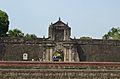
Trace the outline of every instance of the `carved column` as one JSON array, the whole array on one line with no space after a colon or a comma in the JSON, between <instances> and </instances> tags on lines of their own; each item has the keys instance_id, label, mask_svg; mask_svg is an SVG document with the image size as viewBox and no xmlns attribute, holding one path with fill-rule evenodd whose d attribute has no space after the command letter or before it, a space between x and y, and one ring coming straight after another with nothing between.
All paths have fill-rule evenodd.
<instances>
[{"instance_id":1,"label":"carved column","mask_svg":"<svg viewBox=\"0 0 120 79\"><path fill-rule=\"evenodd\" d=\"M69 62L71 62L71 49L69 47Z\"/></svg>"},{"instance_id":2,"label":"carved column","mask_svg":"<svg viewBox=\"0 0 120 79\"><path fill-rule=\"evenodd\" d=\"M47 48L46 51L46 61L49 61L49 48Z\"/></svg>"},{"instance_id":3,"label":"carved column","mask_svg":"<svg viewBox=\"0 0 120 79\"><path fill-rule=\"evenodd\" d=\"M46 52L43 52L43 61L46 61Z\"/></svg>"},{"instance_id":4,"label":"carved column","mask_svg":"<svg viewBox=\"0 0 120 79\"><path fill-rule=\"evenodd\" d=\"M64 48L64 63L66 60L66 48Z\"/></svg>"},{"instance_id":5,"label":"carved column","mask_svg":"<svg viewBox=\"0 0 120 79\"><path fill-rule=\"evenodd\" d=\"M75 54L75 61L78 62L79 60L79 56L77 50L74 51L76 51Z\"/></svg>"},{"instance_id":6,"label":"carved column","mask_svg":"<svg viewBox=\"0 0 120 79\"><path fill-rule=\"evenodd\" d=\"M74 59L75 55L74 57L74 52L72 52L71 61L74 62L75 61Z\"/></svg>"},{"instance_id":7,"label":"carved column","mask_svg":"<svg viewBox=\"0 0 120 79\"><path fill-rule=\"evenodd\" d=\"M52 58L53 50L54 49L50 48L50 61L52 61Z\"/></svg>"},{"instance_id":8,"label":"carved column","mask_svg":"<svg viewBox=\"0 0 120 79\"><path fill-rule=\"evenodd\" d=\"M66 40L66 30L64 30L64 40Z\"/></svg>"},{"instance_id":9,"label":"carved column","mask_svg":"<svg viewBox=\"0 0 120 79\"><path fill-rule=\"evenodd\" d=\"M76 51L74 47L70 50L72 50L71 57L72 62L76 61L75 60L75 53Z\"/></svg>"},{"instance_id":10,"label":"carved column","mask_svg":"<svg viewBox=\"0 0 120 79\"><path fill-rule=\"evenodd\" d=\"M77 54L77 61L76 59L77 63L79 60L80 62L78 52L76 52Z\"/></svg>"},{"instance_id":11,"label":"carved column","mask_svg":"<svg viewBox=\"0 0 120 79\"><path fill-rule=\"evenodd\" d=\"M69 61L69 49L67 47L66 52L66 61Z\"/></svg>"}]
</instances>

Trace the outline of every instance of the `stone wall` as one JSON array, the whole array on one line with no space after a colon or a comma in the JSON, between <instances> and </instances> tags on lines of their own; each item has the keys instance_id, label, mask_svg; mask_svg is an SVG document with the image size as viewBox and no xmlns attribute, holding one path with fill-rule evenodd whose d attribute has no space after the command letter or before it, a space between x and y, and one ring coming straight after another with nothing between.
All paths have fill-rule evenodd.
<instances>
[{"instance_id":1,"label":"stone wall","mask_svg":"<svg viewBox=\"0 0 120 79\"><path fill-rule=\"evenodd\" d=\"M52 41L46 38L47 39L43 38L32 39L18 38L0 38L0 60L13 61L21 61L23 60L22 57L23 54L26 53L28 54L28 60L32 61L30 60L34 59L36 61L41 60L43 61L45 57L43 56L46 56L42 54L45 54L46 50L47 47L44 46L49 45L47 46L51 47L53 43L53 46L56 46L57 43L54 41ZM68 41L63 41L63 44L65 44L65 43L69 45L73 44L74 45L77 47L77 53L78 51L80 61L99 61L103 62L106 61L119 62L120 60L120 41L114 40L115 41L111 40L98 40L94 39L86 40L74 39L72 39Z\"/></svg>"},{"instance_id":2,"label":"stone wall","mask_svg":"<svg viewBox=\"0 0 120 79\"><path fill-rule=\"evenodd\" d=\"M15 61L17 62L9 61L3 61L1 62L0 63L0 79L120 79L120 63L118 62L43 62L33 61L35 62L31 61L32 62L28 61Z\"/></svg>"},{"instance_id":3,"label":"stone wall","mask_svg":"<svg viewBox=\"0 0 120 79\"><path fill-rule=\"evenodd\" d=\"M0 53L1 60L10 61L23 61L23 54L26 53L28 54L28 59L30 62L33 58L35 61L41 60L39 59L42 59L44 50L44 48L45 47L41 46L41 43L43 39L31 39L17 38L1 38L0 43L0 50L1 48Z\"/></svg>"},{"instance_id":4,"label":"stone wall","mask_svg":"<svg viewBox=\"0 0 120 79\"><path fill-rule=\"evenodd\" d=\"M5 45L4 44L0 44L0 59L1 61L5 53Z\"/></svg>"},{"instance_id":5,"label":"stone wall","mask_svg":"<svg viewBox=\"0 0 120 79\"><path fill-rule=\"evenodd\" d=\"M0 70L0 78L3 79L120 79L120 71L116 71L118 70L114 71L104 70L105 71L99 70L78 70L80 71L76 70L67 70L69 69L63 70L54 70L56 69L50 70L31 70L33 69L29 70L22 70L16 69L18 70Z\"/></svg>"},{"instance_id":6,"label":"stone wall","mask_svg":"<svg viewBox=\"0 0 120 79\"><path fill-rule=\"evenodd\" d=\"M22 45L18 44L11 44L13 45L9 44L11 45L5 45L6 47L6 51L4 56L4 60L9 61L22 61L23 59L23 54L26 53L28 54L28 59L30 62L33 58L35 61L39 60L39 58L42 58L43 54L43 47L38 45L34 45L20 44Z\"/></svg>"},{"instance_id":7,"label":"stone wall","mask_svg":"<svg viewBox=\"0 0 120 79\"><path fill-rule=\"evenodd\" d=\"M79 44L78 47L79 56L82 62L83 61L96 61L99 62L97 61L101 62L99 61L106 62L120 62L120 41L115 40L117 41L109 40L108 41L102 40L79 40L78 43Z\"/></svg>"}]
</instances>

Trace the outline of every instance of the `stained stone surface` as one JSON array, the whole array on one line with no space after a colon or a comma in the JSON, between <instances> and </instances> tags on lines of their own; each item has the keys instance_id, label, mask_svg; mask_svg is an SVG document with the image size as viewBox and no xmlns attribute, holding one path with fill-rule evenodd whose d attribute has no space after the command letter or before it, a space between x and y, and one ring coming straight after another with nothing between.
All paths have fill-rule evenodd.
<instances>
[{"instance_id":1,"label":"stained stone surface","mask_svg":"<svg viewBox=\"0 0 120 79\"><path fill-rule=\"evenodd\" d=\"M116 40L111 40L93 39L81 39L71 38L71 29L68 24L66 24L59 19L57 22L53 23L51 23L50 27L49 25L48 36L47 38L25 39L27 38L12 38L8 37L0 38L0 60L11 61L23 61L23 55L24 53L28 54L28 58L24 61L33 61L31 60L38 61L53 61L53 55L56 51L60 50L59 51L63 52L62 59L63 57L62 61L66 62L76 62L81 61L79 62L86 61L90 61L94 62L98 61L105 62L103 61L110 62L119 62L120 60L120 41ZM56 58L58 58L57 56Z\"/></svg>"}]
</instances>

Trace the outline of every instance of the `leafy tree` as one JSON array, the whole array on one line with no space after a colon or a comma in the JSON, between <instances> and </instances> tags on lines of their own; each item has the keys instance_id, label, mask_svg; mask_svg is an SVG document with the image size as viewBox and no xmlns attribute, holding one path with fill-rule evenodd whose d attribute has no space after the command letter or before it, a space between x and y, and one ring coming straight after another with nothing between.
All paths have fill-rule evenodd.
<instances>
[{"instance_id":1,"label":"leafy tree","mask_svg":"<svg viewBox=\"0 0 120 79\"><path fill-rule=\"evenodd\" d=\"M11 37L24 37L24 33L22 33L22 31L18 29L12 29L14 30L9 30L8 32L8 36Z\"/></svg>"},{"instance_id":2,"label":"leafy tree","mask_svg":"<svg viewBox=\"0 0 120 79\"><path fill-rule=\"evenodd\" d=\"M38 37L34 34L27 34L25 35L21 30L17 29L12 29L14 30L9 30L8 32L8 36L11 37L22 37L30 39L32 38L36 38Z\"/></svg>"},{"instance_id":3,"label":"leafy tree","mask_svg":"<svg viewBox=\"0 0 120 79\"><path fill-rule=\"evenodd\" d=\"M25 38L30 38L28 39L32 38L36 38L38 37L34 34L27 34L26 33Z\"/></svg>"},{"instance_id":4,"label":"leafy tree","mask_svg":"<svg viewBox=\"0 0 120 79\"><path fill-rule=\"evenodd\" d=\"M3 12L5 11L0 10L0 37L6 36L6 34L8 31L9 26L9 22L7 13Z\"/></svg>"},{"instance_id":5,"label":"leafy tree","mask_svg":"<svg viewBox=\"0 0 120 79\"><path fill-rule=\"evenodd\" d=\"M92 39L92 37L80 37L80 39Z\"/></svg>"},{"instance_id":6,"label":"leafy tree","mask_svg":"<svg viewBox=\"0 0 120 79\"><path fill-rule=\"evenodd\" d=\"M115 28L113 27L108 33L103 36L103 39L107 39L106 40L108 39L119 40L120 40L120 28L118 27L119 28Z\"/></svg>"}]
</instances>

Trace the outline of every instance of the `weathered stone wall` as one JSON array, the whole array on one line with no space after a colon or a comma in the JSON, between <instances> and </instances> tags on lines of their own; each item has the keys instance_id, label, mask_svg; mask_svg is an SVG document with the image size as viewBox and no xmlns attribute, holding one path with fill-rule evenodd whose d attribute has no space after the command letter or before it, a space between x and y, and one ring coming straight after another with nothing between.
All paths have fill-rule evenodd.
<instances>
[{"instance_id":1,"label":"weathered stone wall","mask_svg":"<svg viewBox=\"0 0 120 79\"><path fill-rule=\"evenodd\" d=\"M78 48L79 56L82 62L83 61L96 61L99 62L97 61L108 62L120 62L120 41L114 40L115 41L111 40L106 41L104 40L80 40L78 41L79 45Z\"/></svg>"},{"instance_id":2,"label":"weathered stone wall","mask_svg":"<svg viewBox=\"0 0 120 79\"><path fill-rule=\"evenodd\" d=\"M0 60L15 61L21 61L22 59L22 57L23 53L27 53L28 55L28 60L32 61L30 60L34 59L37 60L41 59L42 60L44 59L43 54L45 51L46 47L45 47L46 45L51 46L53 43L54 47L56 43L55 41L50 41L49 39L41 38L33 39L17 38L0 38ZM75 47L77 44L77 51L79 54L80 61L103 61L101 62L108 61L116 62L120 61L120 41L114 40L115 41L111 40L106 41L104 40L93 40L95 39L89 40L83 40L73 39L69 41L63 41L63 44L66 43L69 45L71 44L75 44Z\"/></svg>"},{"instance_id":3,"label":"weathered stone wall","mask_svg":"<svg viewBox=\"0 0 120 79\"><path fill-rule=\"evenodd\" d=\"M26 53L28 54L28 59L30 62L33 58L35 61L42 59L44 50L44 48L45 47L41 46L41 41L44 39L40 40L42 39L34 39L30 40L32 39L17 38L1 38L0 43L0 54L1 60L10 61L22 61L23 59L23 54Z\"/></svg>"},{"instance_id":4,"label":"weathered stone wall","mask_svg":"<svg viewBox=\"0 0 120 79\"><path fill-rule=\"evenodd\" d=\"M26 70L18 70L20 69L15 70L11 69L13 70L0 70L0 78L3 79L120 79L120 71L114 70L116 71L112 70L114 71L104 70L105 71L99 70L67 70L69 69L63 70L59 69L47 70L32 70L34 69Z\"/></svg>"},{"instance_id":5,"label":"weathered stone wall","mask_svg":"<svg viewBox=\"0 0 120 79\"><path fill-rule=\"evenodd\" d=\"M38 61L40 57L41 59L43 55L43 47L38 45L32 45L20 44L22 45L18 44L13 44L11 45L6 45L6 50L4 58L4 60L11 61L22 61L23 59L23 54L26 53L28 54L28 60L32 61L30 60L34 59L36 61L37 59Z\"/></svg>"},{"instance_id":6,"label":"weathered stone wall","mask_svg":"<svg viewBox=\"0 0 120 79\"><path fill-rule=\"evenodd\" d=\"M120 62L45 62L33 61L35 62L31 61L3 61L1 62L0 63L0 79L120 79Z\"/></svg>"},{"instance_id":7,"label":"weathered stone wall","mask_svg":"<svg viewBox=\"0 0 120 79\"><path fill-rule=\"evenodd\" d=\"M4 44L0 44L0 59L1 61L5 53L5 45Z\"/></svg>"}]
</instances>

